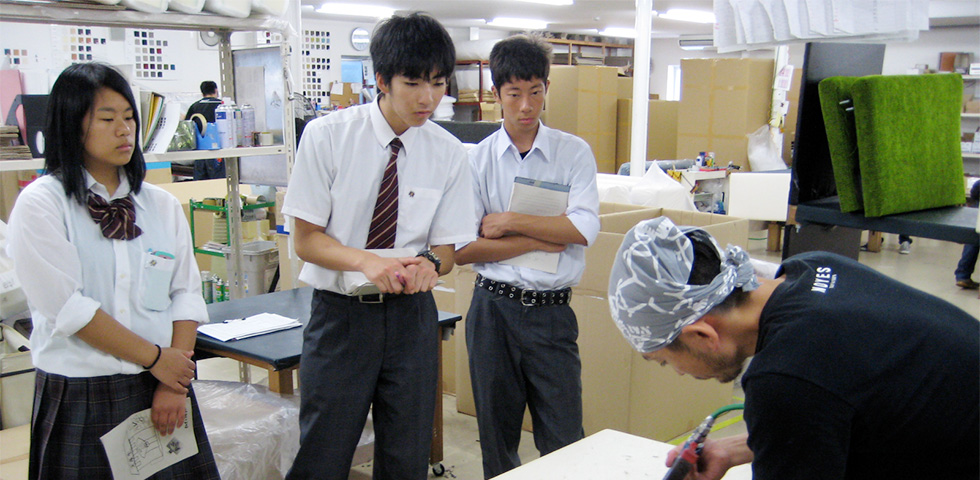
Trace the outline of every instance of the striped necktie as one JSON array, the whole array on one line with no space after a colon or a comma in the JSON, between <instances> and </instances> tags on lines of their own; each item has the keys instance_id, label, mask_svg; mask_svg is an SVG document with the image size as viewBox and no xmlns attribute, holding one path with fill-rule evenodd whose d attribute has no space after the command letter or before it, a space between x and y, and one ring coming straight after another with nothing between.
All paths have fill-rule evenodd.
<instances>
[{"instance_id":1,"label":"striped necktie","mask_svg":"<svg viewBox=\"0 0 980 480\"><path fill-rule=\"evenodd\" d=\"M396 229L398 213L398 185L396 160L403 145L400 139L396 138L390 143L391 155L384 172L369 231L366 248L371 249L394 248Z\"/></svg>"},{"instance_id":2,"label":"striped necktie","mask_svg":"<svg viewBox=\"0 0 980 480\"><path fill-rule=\"evenodd\" d=\"M87 200L89 212L92 218L99 226L104 237L111 239L131 240L141 235L142 231L136 224L135 204L130 196L116 199L108 202L101 197L90 192Z\"/></svg>"}]
</instances>

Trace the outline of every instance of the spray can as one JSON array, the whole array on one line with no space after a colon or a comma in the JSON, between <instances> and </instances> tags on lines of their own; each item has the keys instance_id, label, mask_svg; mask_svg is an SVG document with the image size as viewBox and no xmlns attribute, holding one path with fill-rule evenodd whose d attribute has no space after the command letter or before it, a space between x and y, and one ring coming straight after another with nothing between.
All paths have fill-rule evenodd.
<instances>
[{"instance_id":1,"label":"spray can","mask_svg":"<svg viewBox=\"0 0 980 480\"><path fill-rule=\"evenodd\" d=\"M222 281L220 287L221 293L221 297L220 301L224 302L225 301L229 300L228 283L224 281Z\"/></svg>"},{"instance_id":2,"label":"spray can","mask_svg":"<svg viewBox=\"0 0 980 480\"><path fill-rule=\"evenodd\" d=\"M216 303L221 301L221 286L220 288L221 279L216 275L212 275L212 303Z\"/></svg>"},{"instance_id":3,"label":"spray can","mask_svg":"<svg viewBox=\"0 0 980 480\"><path fill-rule=\"evenodd\" d=\"M202 293L205 303L208 304L213 303L214 300L213 295L213 285L214 281L209 271L201 271L202 285Z\"/></svg>"},{"instance_id":4,"label":"spray can","mask_svg":"<svg viewBox=\"0 0 980 480\"><path fill-rule=\"evenodd\" d=\"M216 124L219 133L220 145L221 149L234 148L237 146L236 139L236 129L234 113L234 107L231 105L223 104L216 107L215 114Z\"/></svg>"},{"instance_id":5,"label":"spray can","mask_svg":"<svg viewBox=\"0 0 980 480\"><path fill-rule=\"evenodd\" d=\"M250 147L254 146L254 134L256 130L255 123L255 108L248 104L243 104L241 108L242 115L243 133L241 140L241 145L244 147Z\"/></svg>"},{"instance_id":6,"label":"spray can","mask_svg":"<svg viewBox=\"0 0 980 480\"><path fill-rule=\"evenodd\" d=\"M235 146L243 146L244 126L241 106L234 106L235 130Z\"/></svg>"}]
</instances>

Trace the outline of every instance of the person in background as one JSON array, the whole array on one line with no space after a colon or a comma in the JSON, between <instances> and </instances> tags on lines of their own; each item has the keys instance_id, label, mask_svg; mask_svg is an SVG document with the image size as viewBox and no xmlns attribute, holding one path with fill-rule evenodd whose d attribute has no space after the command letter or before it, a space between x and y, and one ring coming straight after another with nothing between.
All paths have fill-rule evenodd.
<instances>
[{"instance_id":1,"label":"person in background","mask_svg":"<svg viewBox=\"0 0 980 480\"><path fill-rule=\"evenodd\" d=\"M570 305L571 287L579 282L585 268L584 248L594 241L599 231L596 163L588 143L577 137L545 126L540 119L549 82L551 47L540 38L521 35L496 42L490 55L494 99L502 106L503 127L470 150L479 239L457 244L456 261L461 264L471 263L478 274L467 319L466 338L485 478L492 478L520 465L518 449L525 406L530 409L536 446L542 456L583 438L581 364L577 346L578 322ZM567 206L560 215L529 215L507 211L517 177L551 183L567 191ZM557 270L549 271L503 262L534 250L558 254Z\"/></svg>"},{"instance_id":2,"label":"person in background","mask_svg":"<svg viewBox=\"0 0 980 480\"><path fill-rule=\"evenodd\" d=\"M898 238L899 244L898 253L904 255L910 254L911 250L911 246L913 242L912 238L908 235L900 234Z\"/></svg>"},{"instance_id":3,"label":"person in background","mask_svg":"<svg viewBox=\"0 0 980 480\"><path fill-rule=\"evenodd\" d=\"M784 260L775 279L756 278L747 253L735 245L722 249L706 231L693 227L677 227L666 216L641 222L627 233L612 266L609 293L612 318L630 344L648 360L671 366L679 373L728 383L739 376L748 357L753 357L740 381L744 390L747 435L707 440L696 471L688 479L719 479L730 466L751 462L754 480L836 479L843 480L876 478L893 480L931 478L975 480L980 469L980 333L978 319L945 301L912 288L845 257L825 252L808 252ZM675 460L680 446L667 457L668 466Z\"/></svg>"},{"instance_id":4,"label":"person in background","mask_svg":"<svg viewBox=\"0 0 980 480\"><path fill-rule=\"evenodd\" d=\"M956 286L966 289L976 289L980 288L980 283L976 282L972 278L980 252L980 243L976 244L964 244L962 251L961 258L954 273ZM971 186L969 205L976 207L980 198L980 179Z\"/></svg>"},{"instance_id":5,"label":"person in background","mask_svg":"<svg viewBox=\"0 0 980 480\"><path fill-rule=\"evenodd\" d=\"M213 81L204 81L199 85L203 98L192 104L185 115L185 120L191 120L194 114L202 114L208 123L214 123L216 119L215 114L216 108L223 103L218 96L217 84ZM225 167L222 159L202 159L194 161L194 180L225 178ZM199 132L203 132L206 125L202 125L199 120L194 119Z\"/></svg>"},{"instance_id":6,"label":"person in background","mask_svg":"<svg viewBox=\"0 0 980 480\"><path fill-rule=\"evenodd\" d=\"M7 249L29 304L32 316L31 355L37 370L29 466L30 479L73 479L112 478L111 470L100 437L138 411L150 409L153 426L162 434L170 434L190 415L199 453L164 470L157 478L218 479L218 474L191 384L195 368L192 358L198 324L209 321L188 225L179 202L164 190L143 181L147 169L137 139L139 125L135 101L127 80L113 68L99 63L80 63L63 70L49 96L45 174L20 192L10 217ZM189 396L190 411L184 410Z\"/></svg>"},{"instance_id":7,"label":"person in background","mask_svg":"<svg viewBox=\"0 0 980 480\"><path fill-rule=\"evenodd\" d=\"M475 239L470 170L464 147L455 137L428 119L445 93L446 83L455 68L455 48L445 28L430 16L415 13L386 19L376 28L369 47L380 94L374 103L347 108L309 122L301 141L282 212L295 219L294 239L298 256L307 262L298 277L315 288L310 321L305 329L300 372L300 450L286 479L346 480L370 408L375 432L373 479L426 479L433 426L438 366L438 316L431 289L453 266L454 243ZM345 280L345 272L361 272L381 293L356 295ZM395 247L409 251L393 257L383 251Z\"/></svg>"}]
</instances>

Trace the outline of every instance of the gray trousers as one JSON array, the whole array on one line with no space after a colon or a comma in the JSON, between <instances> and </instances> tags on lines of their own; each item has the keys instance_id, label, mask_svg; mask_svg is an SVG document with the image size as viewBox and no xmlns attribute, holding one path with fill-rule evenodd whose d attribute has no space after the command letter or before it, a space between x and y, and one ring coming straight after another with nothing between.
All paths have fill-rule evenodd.
<instances>
[{"instance_id":1,"label":"gray trousers","mask_svg":"<svg viewBox=\"0 0 980 480\"><path fill-rule=\"evenodd\" d=\"M475 402L485 478L494 477L520 465L518 448L525 405L530 409L535 445L542 456L583 438L581 364L576 341L578 336L577 320L570 306L523 307L518 301L475 287L465 326L470 371Z\"/></svg>"},{"instance_id":2,"label":"gray trousers","mask_svg":"<svg viewBox=\"0 0 980 480\"><path fill-rule=\"evenodd\" d=\"M438 313L431 293L386 298L384 303L364 304L357 300L316 289L312 303L310 321L305 330L300 372L300 451L286 479L313 479L346 480L350 473L352 458L372 404L375 438L373 478L377 480L421 480L427 477L429 452L432 436L438 365Z\"/></svg>"}]
</instances>

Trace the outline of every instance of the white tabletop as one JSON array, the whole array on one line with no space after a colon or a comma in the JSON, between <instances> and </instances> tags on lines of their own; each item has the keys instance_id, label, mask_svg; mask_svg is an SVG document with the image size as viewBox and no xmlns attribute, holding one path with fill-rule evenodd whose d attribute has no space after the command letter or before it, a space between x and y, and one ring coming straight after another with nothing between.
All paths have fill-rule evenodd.
<instances>
[{"instance_id":1,"label":"white tabletop","mask_svg":"<svg viewBox=\"0 0 980 480\"><path fill-rule=\"evenodd\" d=\"M611 478L661 480L668 470L665 464L667 453L674 447L668 444L629 434L607 429L599 432L499 476L494 480L538 480L545 478L552 480L607 480ZM723 480L751 480L752 476L750 465L742 465L730 470Z\"/></svg>"}]
</instances>

